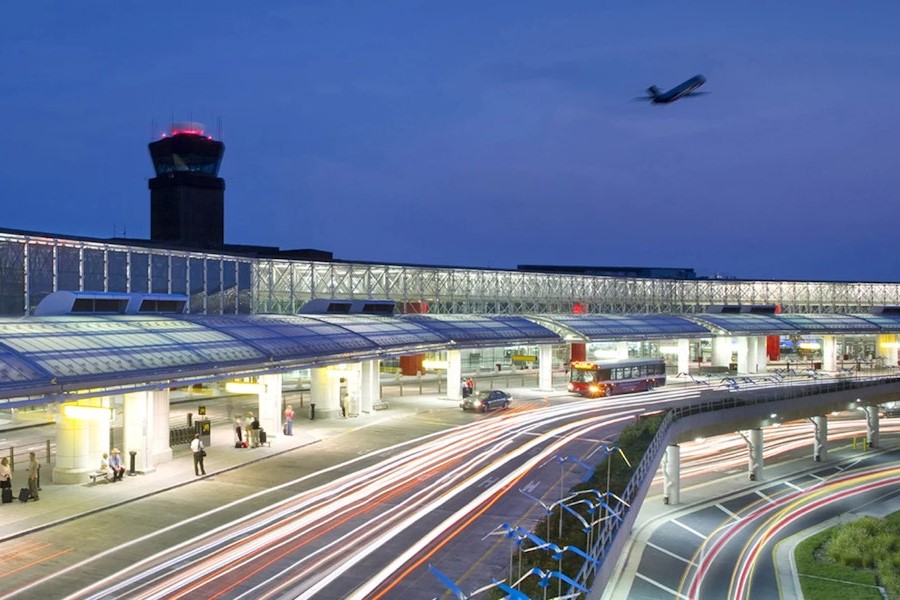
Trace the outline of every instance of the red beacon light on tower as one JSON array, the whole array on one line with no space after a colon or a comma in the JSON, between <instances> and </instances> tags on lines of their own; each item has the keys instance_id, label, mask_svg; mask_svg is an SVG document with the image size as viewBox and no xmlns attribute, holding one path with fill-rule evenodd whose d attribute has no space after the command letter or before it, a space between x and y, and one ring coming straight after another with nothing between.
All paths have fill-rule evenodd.
<instances>
[{"instance_id":1,"label":"red beacon light on tower","mask_svg":"<svg viewBox=\"0 0 900 600\"><path fill-rule=\"evenodd\" d=\"M204 137L209 140L213 140L211 136L205 135L204 126L203 124L196 122L187 122L183 123L173 123L168 134L163 132L162 137L165 138L170 136L187 135Z\"/></svg>"}]
</instances>

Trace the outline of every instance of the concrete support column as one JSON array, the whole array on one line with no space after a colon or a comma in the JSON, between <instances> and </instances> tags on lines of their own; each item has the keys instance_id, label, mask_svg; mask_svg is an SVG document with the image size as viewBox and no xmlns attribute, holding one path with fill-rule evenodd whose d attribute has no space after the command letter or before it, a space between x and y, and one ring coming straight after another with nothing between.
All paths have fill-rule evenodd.
<instances>
[{"instance_id":1,"label":"concrete support column","mask_svg":"<svg viewBox=\"0 0 900 600\"><path fill-rule=\"evenodd\" d=\"M826 371L837 371L837 350L836 337L832 335L826 335L822 337L822 369Z\"/></svg>"},{"instance_id":2,"label":"concrete support column","mask_svg":"<svg viewBox=\"0 0 900 600\"><path fill-rule=\"evenodd\" d=\"M625 360L629 358L628 345L628 341L620 341L616 343L616 356L617 360Z\"/></svg>"},{"instance_id":3,"label":"concrete support column","mask_svg":"<svg viewBox=\"0 0 900 600\"><path fill-rule=\"evenodd\" d=\"M721 367L721 366L728 367L731 361L732 355L732 339L729 337L714 337L712 340L712 346L711 365Z\"/></svg>"},{"instance_id":4,"label":"concrete support column","mask_svg":"<svg viewBox=\"0 0 900 600\"><path fill-rule=\"evenodd\" d=\"M373 406L380 403L380 361L376 359L362 362L361 367L360 396L360 412L368 414L373 411Z\"/></svg>"},{"instance_id":5,"label":"concrete support column","mask_svg":"<svg viewBox=\"0 0 900 600\"><path fill-rule=\"evenodd\" d=\"M282 374L266 374L258 377L258 383L261 387L258 397L258 405L257 416L261 429L265 430L268 442L272 442L278 437L282 435L283 414L282 405Z\"/></svg>"},{"instance_id":6,"label":"concrete support column","mask_svg":"<svg viewBox=\"0 0 900 600\"><path fill-rule=\"evenodd\" d=\"M814 461L819 462L827 460L827 416L822 415L809 418L809 421L814 424L815 429L814 433L815 437L814 441L813 454Z\"/></svg>"},{"instance_id":7,"label":"concrete support column","mask_svg":"<svg viewBox=\"0 0 900 600\"><path fill-rule=\"evenodd\" d=\"M663 458L663 498L665 504L676 505L680 504L680 446L673 444L667 447L666 452Z\"/></svg>"},{"instance_id":8,"label":"concrete support column","mask_svg":"<svg viewBox=\"0 0 900 600\"><path fill-rule=\"evenodd\" d=\"M879 406L875 405L868 405L864 407L866 413L867 429L867 444L869 448L879 448Z\"/></svg>"},{"instance_id":9,"label":"concrete support column","mask_svg":"<svg viewBox=\"0 0 900 600\"><path fill-rule=\"evenodd\" d=\"M677 373L683 373L687 374L689 372L690 358L690 342L687 338L678 340L677 361Z\"/></svg>"},{"instance_id":10,"label":"concrete support column","mask_svg":"<svg viewBox=\"0 0 900 600\"><path fill-rule=\"evenodd\" d=\"M461 387L462 374L461 371L461 352L458 350L447 350L447 394L449 399L454 400L458 400L462 398Z\"/></svg>"},{"instance_id":11,"label":"concrete support column","mask_svg":"<svg viewBox=\"0 0 900 600\"><path fill-rule=\"evenodd\" d=\"M740 434L744 439L748 446L749 457L748 468L749 479L752 481L758 481L762 480L764 463L763 454L763 434L761 428L750 429L749 435Z\"/></svg>"},{"instance_id":12,"label":"concrete support column","mask_svg":"<svg viewBox=\"0 0 900 600\"><path fill-rule=\"evenodd\" d=\"M749 359L750 355L750 338L743 336L735 337L737 358L737 371L740 373L752 373L751 366Z\"/></svg>"},{"instance_id":13,"label":"concrete support column","mask_svg":"<svg viewBox=\"0 0 900 600\"><path fill-rule=\"evenodd\" d=\"M158 463L171 459L171 450L169 446L169 438L168 389L124 394L123 402L123 421L124 425L122 455L126 468L130 468L130 452L135 450L135 471L142 473L154 472ZM159 410L161 404L165 409L165 413Z\"/></svg>"},{"instance_id":14,"label":"concrete support column","mask_svg":"<svg viewBox=\"0 0 900 600\"><path fill-rule=\"evenodd\" d=\"M757 371L755 372L762 373L767 372L768 368L767 338L764 336L756 337L757 351L756 355Z\"/></svg>"},{"instance_id":15,"label":"concrete support column","mask_svg":"<svg viewBox=\"0 0 900 600\"><path fill-rule=\"evenodd\" d=\"M340 414L339 398L340 388L339 377L327 368L310 368L310 402L315 405L316 418L332 418Z\"/></svg>"},{"instance_id":16,"label":"concrete support column","mask_svg":"<svg viewBox=\"0 0 900 600\"><path fill-rule=\"evenodd\" d=\"M552 378L552 345L539 345L539 376L538 385L539 391L545 392L549 392L553 391Z\"/></svg>"},{"instance_id":17,"label":"concrete support column","mask_svg":"<svg viewBox=\"0 0 900 600\"><path fill-rule=\"evenodd\" d=\"M100 464L102 453L110 451L109 444L111 413L109 406L109 398L99 398L63 404L60 409L56 435L56 463L52 475L52 481L59 484L78 484L88 481L87 473L96 470Z\"/></svg>"}]
</instances>

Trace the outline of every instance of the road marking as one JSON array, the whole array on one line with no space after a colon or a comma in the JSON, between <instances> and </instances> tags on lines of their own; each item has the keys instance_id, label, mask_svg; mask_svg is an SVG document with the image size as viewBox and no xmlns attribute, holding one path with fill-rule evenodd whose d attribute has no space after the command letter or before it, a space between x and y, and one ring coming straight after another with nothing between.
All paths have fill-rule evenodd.
<instances>
[{"instance_id":1,"label":"road marking","mask_svg":"<svg viewBox=\"0 0 900 600\"><path fill-rule=\"evenodd\" d=\"M638 572L635 576L659 588L675 597L680 598L686 600L691 600L686 596L681 594L676 591L653 580L645 576Z\"/></svg>"},{"instance_id":2,"label":"road marking","mask_svg":"<svg viewBox=\"0 0 900 600\"><path fill-rule=\"evenodd\" d=\"M676 559L685 563L690 566L697 566L694 562L689 559L683 557L676 554L657 545L647 541L646 545L658 551Z\"/></svg>"},{"instance_id":3,"label":"road marking","mask_svg":"<svg viewBox=\"0 0 900 600\"><path fill-rule=\"evenodd\" d=\"M811 473L808 475L820 481L827 481L827 478L825 477L819 476L815 474Z\"/></svg>"},{"instance_id":4,"label":"road marking","mask_svg":"<svg viewBox=\"0 0 900 600\"><path fill-rule=\"evenodd\" d=\"M697 536L702 540L706 540L708 536L703 534L688 526L680 522L676 519L672 519L671 522L681 527L687 531Z\"/></svg>"},{"instance_id":5,"label":"road marking","mask_svg":"<svg viewBox=\"0 0 900 600\"><path fill-rule=\"evenodd\" d=\"M753 492L769 503L773 503L774 501L773 499L767 496L759 490L756 490Z\"/></svg>"},{"instance_id":6,"label":"road marking","mask_svg":"<svg viewBox=\"0 0 900 600\"><path fill-rule=\"evenodd\" d=\"M715 507L719 509L731 517L736 520L740 520L742 518L741 517L720 504L715 504Z\"/></svg>"},{"instance_id":7,"label":"road marking","mask_svg":"<svg viewBox=\"0 0 900 600\"><path fill-rule=\"evenodd\" d=\"M803 488L789 481L784 481L784 484L794 488L795 489L799 491L805 491L805 488Z\"/></svg>"},{"instance_id":8,"label":"road marking","mask_svg":"<svg viewBox=\"0 0 900 600\"><path fill-rule=\"evenodd\" d=\"M479 488L487 488L494 484L498 479L499 478L493 477L489 477L484 480L480 483L478 485Z\"/></svg>"},{"instance_id":9,"label":"road marking","mask_svg":"<svg viewBox=\"0 0 900 600\"><path fill-rule=\"evenodd\" d=\"M540 481L535 481L533 480L521 488L520 489L528 493L530 493L540 485Z\"/></svg>"}]
</instances>

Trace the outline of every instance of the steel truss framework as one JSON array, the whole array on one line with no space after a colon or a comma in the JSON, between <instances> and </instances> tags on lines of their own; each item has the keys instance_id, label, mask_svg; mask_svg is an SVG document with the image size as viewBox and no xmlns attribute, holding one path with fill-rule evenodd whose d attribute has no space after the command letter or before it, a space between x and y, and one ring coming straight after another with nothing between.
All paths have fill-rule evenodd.
<instances>
[{"instance_id":1,"label":"steel truss framework","mask_svg":"<svg viewBox=\"0 0 900 600\"><path fill-rule=\"evenodd\" d=\"M314 298L391 299L403 310L427 303L428 313L504 314L571 313L576 309L592 313L654 313L687 314L702 312L712 304L778 304L784 312L809 313L864 313L874 306L900 306L900 283L722 280L682 280L548 274L502 270L273 259L143 247L120 243L87 241L61 237L0 233L0 315L28 315L48 293L61 290L175 293L190 295L190 313L227 314L273 313L295 314L306 301Z\"/></svg>"}]
</instances>

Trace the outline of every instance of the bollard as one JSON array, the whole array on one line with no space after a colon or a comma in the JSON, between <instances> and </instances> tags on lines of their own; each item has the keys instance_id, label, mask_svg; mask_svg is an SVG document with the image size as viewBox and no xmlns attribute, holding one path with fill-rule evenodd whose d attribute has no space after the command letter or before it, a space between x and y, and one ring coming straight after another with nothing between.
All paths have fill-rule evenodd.
<instances>
[{"instance_id":1,"label":"bollard","mask_svg":"<svg viewBox=\"0 0 900 600\"><path fill-rule=\"evenodd\" d=\"M193 427L192 418L193 414L189 412L188 414L187 412L187 426L188 428L192 428Z\"/></svg>"},{"instance_id":2,"label":"bollard","mask_svg":"<svg viewBox=\"0 0 900 600\"><path fill-rule=\"evenodd\" d=\"M315 420L315 406L316 406L314 402L310 402L310 420Z\"/></svg>"},{"instance_id":3,"label":"bollard","mask_svg":"<svg viewBox=\"0 0 900 600\"><path fill-rule=\"evenodd\" d=\"M128 452L130 455L129 476L134 476L136 473L135 467L137 451L132 450Z\"/></svg>"}]
</instances>

